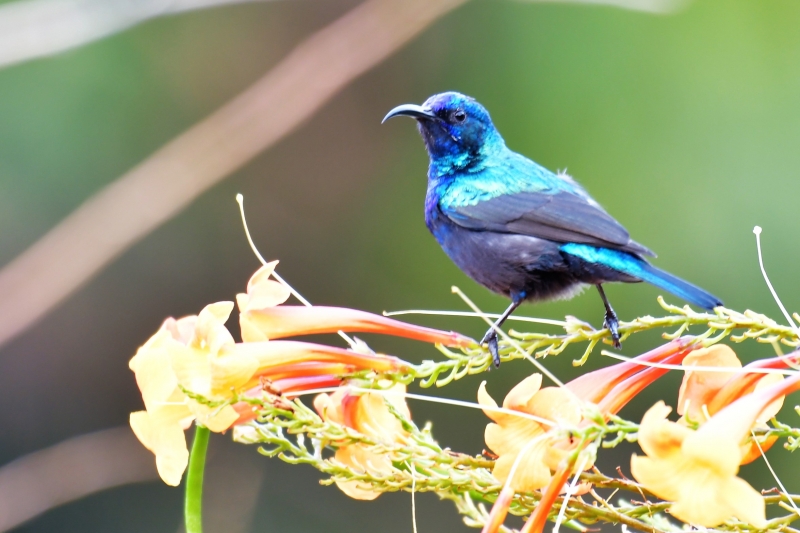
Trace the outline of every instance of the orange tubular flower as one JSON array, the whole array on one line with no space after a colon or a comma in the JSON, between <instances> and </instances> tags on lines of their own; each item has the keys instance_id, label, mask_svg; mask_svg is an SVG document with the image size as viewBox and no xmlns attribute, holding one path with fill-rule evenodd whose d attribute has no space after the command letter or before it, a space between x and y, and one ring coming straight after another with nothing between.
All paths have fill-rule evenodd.
<instances>
[{"instance_id":1,"label":"orange tubular flower","mask_svg":"<svg viewBox=\"0 0 800 533\"><path fill-rule=\"evenodd\" d=\"M515 491L510 484L505 484L492 507L488 517L482 529L481 533L497 533L504 522L513 499Z\"/></svg>"},{"instance_id":2,"label":"orange tubular flower","mask_svg":"<svg viewBox=\"0 0 800 533\"><path fill-rule=\"evenodd\" d=\"M741 362L731 348L725 345L715 345L709 348L695 351L683 361L684 366L714 367L731 368L732 372L695 371L687 369L680 389L677 412L682 416L680 422L689 423L701 423L737 399L756 390L762 389L782 380L782 376L778 374L746 373L736 370L742 368ZM750 440L742 445L744 454L742 465L759 458L762 450L768 450L778 439L773 436L758 444ZM746 366L745 369L766 368L785 368L789 359L784 357L757 361ZM765 409L756 421L756 425L763 425L780 411L783 404L782 395Z\"/></svg>"},{"instance_id":3,"label":"orange tubular flower","mask_svg":"<svg viewBox=\"0 0 800 533\"><path fill-rule=\"evenodd\" d=\"M240 394L262 395L261 381L269 380L276 391L289 393L325 386L339 385L342 376L361 370L372 370L378 372L401 371L407 364L396 358L382 355L357 353L353 351L316 344L288 341L236 343L224 324L233 308L233 302L219 302L205 307L199 315L179 319L168 319L154 336L139 349L128 365L134 372L145 403L145 410L130 414L130 424L135 434L144 445L155 454L158 472L166 484L177 486L188 463L188 453L184 433L194 420L215 432L224 432L233 425L254 418L253 408L247 404L227 405Z\"/></svg>"},{"instance_id":4,"label":"orange tubular flower","mask_svg":"<svg viewBox=\"0 0 800 533\"><path fill-rule=\"evenodd\" d=\"M561 468L556 472L538 504L536 508L524 525L520 533L542 533L550 512L558 496L567 482L571 471L571 466L566 468Z\"/></svg>"},{"instance_id":5,"label":"orange tubular flower","mask_svg":"<svg viewBox=\"0 0 800 533\"><path fill-rule=\"evenodd\" d=\"M621 389L628 389L631 384L641 381L643 377L642 373L650 369L638 363L666 363L673 364L680 361L695 348L696 344L694 337L686 336L671 341L657 348L636 357L631 361L617 364L584 374L566 384L567 387L583 400L597 404L610 396L617 396L612 393L613 389L624 383L627 378L634 378L631 382L626 383ZM663 369L651 369L657 371L646 375L650 378L643 380L645 386L668 371ZM610 412L617 412L623 405L613 406L616 410Z\"/></svg>"},{"instance_id":6,"label":"orange tubular flower","mask_svg":"<svg viewBox=\"0 0 800 533\"><path fill-rule=\"evenodd\" d=\"M390 394L370 393L356 393L344 387L330 395L321 393L314 399L314 407L324 419L347 426L386 445L405 443L407 435L400 422L392 413L386 403L390 403L396 411L405 417L410 419L410 412L403 396L406 390L405 385L397 384L389 389ZM335 459L357 471L377 475L385 475L393 471L392 456L386 452L378 453L370 450L370 446L357 443L339 447L335 454ZM346 494L354 499L372 500L380 496L380 492L362 488L357 481L336 481L337 486Z\"/></svg>"},{"instance_id":7,"label":"orange tubular flower","mask_svg":"<svg viewBox=\"0 0 800 533\"><path fill-rule=\"evenodd\" d=\"M452 347L467 347L477 345L474 340L454 332L447 332L414 325L366 312L344 308L317 306L291 306L281 305L288 299L290 292L285 286L269 278L278 262L274 261L259 269L248 282L247 293L237 295L237 301L240 312L240 321L242 337L245 342L262 341L301 335L328 333L335 333L339 331L377 333L409 338Z\"/></svg>"},{"instance_id":8,"label":"orange tubular flower","mask_svg":"<svg viewBox=\"0 0 800 533\"><path fill-rule=\"evenodd\" d=\"M731 368L732 372L693 371L687 369L680 389L677 412L693 422L701 422L735 400L759 388L765 387L784 379L778 374L749 373L737 372L743 366L730 346L718 344L706 349L697 350L684 360L683 365L689 367L694 366ZM784 358L761 360L747 366L746 369L761 368L786 368L786 362ZM771 413L767 419L777 413L782 403L782 398L779 404L772 406Z\"/></svg>"},{"instance_id":9,"label":"orange tubular flower","mask_svg":"<svg viewBox=\"0 0 800 533\"><path fill-rule=\"evenodd\" d=\"M257 369L253 376L268 376L275 372L282 372L287 365L308 362L320 362L343 363L351 366L355 369L369 369L379 372L396 372L407 368L408 364L397 358L381 354L364 354L345 349L318 344L295 341L267 341L263 342L248 342L237 344L236 349L239 354L252 356L257 362Z\"/></svg>"},{"instance_id":10,"label":"orange tubular flower","mask_svg":"<svg viewBox=\"0 0 800 533\"><path fill-rule=\"evenodd\" d=\"M735 375L724 385L712 399L709 405L709 412L716 412L737 399L755 390L759 385L764 386L762 382L765 377L771 377L760 373L747 373L743 372ZM796 354L766 359L757 360L745 366L744 369L785 369L793 365L797 365L800 355ZM773 379L777 381L773 375Z\"/></svg>"},{"instance_id":11,"label":"orange tubular flower","mask_svg":"<svg viewBox=\"0 0 800 533\"><path fill-rule=\"evenodd\" d=\"M674 502L670 511L673 516L691 524L707 527L715 527L733 516L758 528L766 528L765 505L760 493L736 475L744 456L742 444L748 437L752 427L776 399L800 388L800 375L796 375L741 397L715 414L695 432L683 425L665 420L670 408L660 401L645 414L639 432L639 443L646 456L632 456L631 468L634 478L660 498Z\"/></svg>"},{"instance_id":12,"label":"orange tubular flower","mask_svg":"<svg viewBox=\"0 0 800 533\"><path fill-rule=\"evenodd\" d=\"M490 408L483 412L495 422L486 426L485 443L498 457L492 474L499 480L505 482L518 455L530 441L547 433L554 426L578 427L583 421L583 409L590 403L595 403L603 413L614 414L640 391L668 370L644 367L633 362L625 362L582 375L561 388L555 387L541 388L542 377L537 373L522 381L509 392L503 403L504 408L518 411L552 421L554 425L546 425L528 418L492 411L498 406L485 389L485 382L480 385L477 402ZM537 490L549 485L552 473L571 451L572 443L559 441L554 438L543 438L526 451L511 485L518 492ZM635 361L678 363L689 353L694 345L694 338L688 337L679 339L637 357Z\"/></svg>"}]
</instances>

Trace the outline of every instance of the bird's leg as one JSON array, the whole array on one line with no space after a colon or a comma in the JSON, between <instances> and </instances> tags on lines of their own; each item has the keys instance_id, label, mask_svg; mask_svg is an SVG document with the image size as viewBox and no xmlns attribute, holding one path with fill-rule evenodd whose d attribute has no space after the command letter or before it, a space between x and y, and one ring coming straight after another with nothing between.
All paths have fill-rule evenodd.
<instances>
[{"instance_id":1,"label":"bird's leg","mask_svg":"<svg viewBox=\"0 0 800 533\"><path fill-rule=\"evenodd\" d=\"M497 329L499 329L505 321L516 309L521 303L523 299L514 299L510 305L505 311L490 328L482 339L481 344L487 344L493 360L495 368L500 366L500 358L498 348L498 340Z\"/></svg>"},{"instance_id":2,"label":"bird's leg","mask_svg":"<svg viewBox=\"0 0 800 533\"><path fill-rule=\"evenodd\" d=\"M620 349L621 347L620 337L618 329L619 325L618 317L608 301L601 284L597 284L596 286L603 301L606 311L603 326L609 330L611 334L613 344L616 349Z\"/></svg>"}]
</instances>

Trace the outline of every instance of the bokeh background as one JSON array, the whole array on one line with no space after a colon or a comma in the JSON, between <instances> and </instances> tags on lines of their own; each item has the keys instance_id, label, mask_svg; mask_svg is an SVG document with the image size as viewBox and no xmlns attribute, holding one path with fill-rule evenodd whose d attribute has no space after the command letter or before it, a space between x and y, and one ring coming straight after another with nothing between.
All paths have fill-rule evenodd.
<instances>
[{"instance_id":1,"label":"bokeh background","mask_svg":"<svg viewBox=\"0 0 800 533\"><path fill-rule=\"evenodd\" d=\"M245 239L233 196L243 192L253 236L265 257L281 260L279 271L312 302L380 311L416 308L465 310L449 288L458 284L486 311L499 312L507 304L467 279L443 254L424 226L422 215L427 158L411 120L379 124L387 109L446 90L459 90L484 102L509 145L551 169L568 169L637 239L659 253L656 264L709 289L736 310L753 309L780 318L759 271L752 227L762 225L765 258L771 279L789 307L795 309L800 150L800 4L791 0L695 0L665 14L598 5L473 0L436 21L408 44L346 87L301 126L224 180L133 246L40 320L0 348L0 464L15 465L28 454L90 432L126 426L129 412L142 408L128 360L165 317L193 314L212 301L234 299L258 264ZM353 8L357 2L341 0L287 0L233 5L155 19L58 55L26 61L0 70L0 265L8 264L94 194L255 81L308 36ZM353 502L333 487L320 487L316 470L261 457L253 447L231 444L229 437L213 435L207 487L209 532L412 531L409 494L386 494L375 502ZM13 529L19 532L180 532L182 492L153 479L152 458L119 433L122 463L140 464L147 481L105 490L52 509ZM412 402L416 421L431 420L440 442L468 453L480 453L485 419L480 412ZM513 362L488 375L470 377L434 393L471 400L483 378L496 399L533 370L528 362ZM571 301L524 307L523 313L556 319L571 313L600 327L603 306L590 290ZM622 319L660 312L652 286L609 286L608 294ZM451 504L422 493L417 500L419 531L467 531ZM675 402L680 375L663 378L623 413L635 419L660 396ZM415 361L438 356L431 346L364 336L374 347ZM474 318L407 317L413 321L479 336L485 328ZM769 453L789 491L799 491L797 459L778 447ZM57 462L47 470L46 483L58 487L92 474ZM545 362L561 378L573 377L575 350ZM744 468L744 474L760 488L775 485L762 462ZM632 356L653 346L658 337L644 335L627 341L622 352ZM601 462L607 468L626 463L635 447L622 447ZM752 344L738 350L744 360L771 355L771 347ZM66 269L72 259L68 254L50 259ZM611 363L595 353L589 367Z\"/></svg>"}]
</instances>

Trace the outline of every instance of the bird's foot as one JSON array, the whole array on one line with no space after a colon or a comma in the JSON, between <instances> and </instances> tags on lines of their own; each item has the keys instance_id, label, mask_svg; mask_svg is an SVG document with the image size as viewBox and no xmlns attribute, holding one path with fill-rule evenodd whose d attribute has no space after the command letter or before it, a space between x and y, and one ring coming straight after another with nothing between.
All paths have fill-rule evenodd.
<instances>
[{"instance_id":1,"label":"bird's foot","mask_svg":"<svg viewBox=\"0 0 800 533\"><path fill-rule=\"evenodd\" d=\"M481 345L487 344L490 353L495 367L499 368L501 362L499 353L498 344L498 336L493 327L485 335L481 341Z\"/></svg>"},{"instance_id":2,"label":"bird's foot","mask_svg":"<svg viewBox=\"0 0 800 533\"><path fill-rule=\"evenodd\" d=\"M605 315L604 320L603 326L610 331L613 345L616 349L621 349L620 335L618 330L619 326L619 322L618 318L616 314L613 310L608 310Z\"/></svg>"}]
</instances>

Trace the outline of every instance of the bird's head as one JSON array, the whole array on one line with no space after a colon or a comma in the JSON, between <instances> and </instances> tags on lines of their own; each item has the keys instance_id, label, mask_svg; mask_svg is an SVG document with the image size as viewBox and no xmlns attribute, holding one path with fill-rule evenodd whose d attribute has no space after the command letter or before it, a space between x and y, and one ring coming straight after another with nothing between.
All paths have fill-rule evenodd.
<instances>
[{"instance_id":1,"label":"bird's head","mask_svg":"<svg viewBox=\"0 0 800 533\"><path fill-rule=\"evenodd\" d=\"M462 169L475 165L493 152L505 146L486 109L474 99L456 92L446 92L429 97L422 105L406 104L394 107L382 121L398 116L408 116L416 119L432 163L455 169Z\"/></svg>"}]
</instances>

